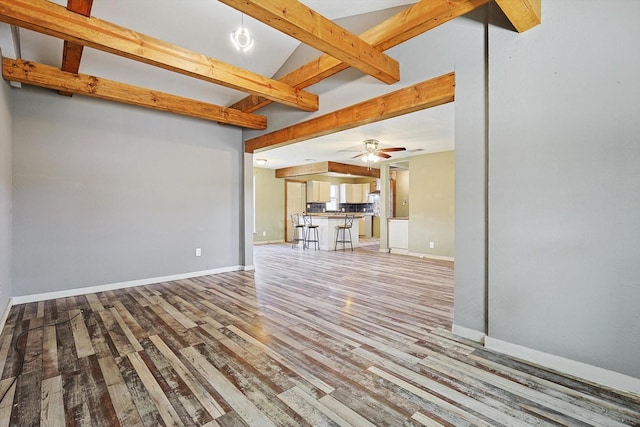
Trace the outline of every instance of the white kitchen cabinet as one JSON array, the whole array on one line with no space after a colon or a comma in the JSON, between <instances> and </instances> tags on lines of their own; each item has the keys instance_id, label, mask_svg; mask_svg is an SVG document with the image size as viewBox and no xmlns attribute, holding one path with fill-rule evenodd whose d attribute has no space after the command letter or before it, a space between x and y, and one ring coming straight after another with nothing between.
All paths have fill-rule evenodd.
<instances>
[{"instance_id":1,"label":"white kitchen cabinet","mask_svg":"<svg viewBox=\"0 0 640 427\"><path fill-rule=\"evenodd\" d=\"M330 202L330 182L320 181L307 181L307 202L319 203L323 203Z\"/></svg>"},{"instance_id":2,"label":"white kitchen cabinet","mask_svg":"<svg viewBox=\"0 0 640 427\"><path fill-rule=\"evenodd\" d=\"M340 203L354 203L351 201L353 198L353 194L351 184L342 183L341 185L340 183Z\"/></svg>"},{"instance_id":3,"label":"white kitchen cabinet","mask_svg":"<svg viewBox=\"0 0 640 427\"><path fill-rule=\"evenodd\" d=\"M370 184L366 183L362 183L364 184L359 184L361 188L361 203L366 203L368 202L368 198L370 191Z\"/></svg>"},{"instance_id":4,"label":"white kitchen cabinet","mask_svg":"<svg viewBox=\"0 0 640 427\"><path fill-rule=\"evenodd\" d=\"M340 184L340 199L341 203L367 203L370 185L366 183L364 184L344 184Z\"/></svg>"}]
</instances>

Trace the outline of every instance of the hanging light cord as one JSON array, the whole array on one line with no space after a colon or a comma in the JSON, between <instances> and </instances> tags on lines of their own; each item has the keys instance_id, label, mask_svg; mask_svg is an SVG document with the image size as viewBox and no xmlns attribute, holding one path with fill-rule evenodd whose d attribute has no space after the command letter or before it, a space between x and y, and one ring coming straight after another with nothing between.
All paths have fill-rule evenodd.
<instances>
[{"instance_id":1,"label":"hanging light cord","mask_svg":"<svg viewBox=\"0 0 640 427\"><path fill-rule=\"evenodd\" d=\"M22 332L14 342L14 350L18 353L20 360L19 368L17 373L9 386L5 391L0 399L0 405L4 400L4 399L15 383L22 372L24 365L26 354L21 351L19 347L20 340L29 332L34 330L43 329L49 326L56 326L71 322L77 317L85 311L81 310L80 312L68 320L52 324L47 325L43 325L36 327L28 329Z\"/></svg>"}]
</instances>

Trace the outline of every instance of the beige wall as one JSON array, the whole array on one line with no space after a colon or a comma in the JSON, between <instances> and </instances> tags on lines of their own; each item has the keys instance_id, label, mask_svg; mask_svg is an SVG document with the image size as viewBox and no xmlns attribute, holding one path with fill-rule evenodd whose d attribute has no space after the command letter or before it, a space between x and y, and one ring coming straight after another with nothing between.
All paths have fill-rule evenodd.
<instances>
[{"instance_id":1,"label":"beige wall","mask_svg":"<svg viewBox=\"0 0 640 427\"><path fill-rule=\"evenodd\" d=\"M394 217L409 217L410 215L409 203L410 199L410 174L409 170L396 170L396 202L394 212Z\"/></svg>"},{"instance_id":2,"label":"beige wall","mask_svg":"<svg viewBox=\"0 0 640 427\"><path fill-rule=\"evenodd\" d=\"M325 181L333 183L355 183L360 181L355 178L338 177L334 176L320 175L303 175L305 176L300 176L296 178L301 180L308 181L314 180L315 181Z\"/></svg>"},{"instance_id":3,"label":"beige wall","mask_svg":"<svg viewBox=\"0 0 640 427\"><path fill-rule=\"evenodd\" d=\"M284 194L284 179L275 178L275 170L262 168L254 168L253 171L255 178L255 221L256 227L253 239L254 243L284 241L285 226L284 221L284 209L285 205ZM262 236L265 231L267 236Z\"/></svg>"},{"instance_id":4,"label":"beige wall","mask_svg":"<svg viewBox=\"0 0 640 427\"><path fill-rule=\"evenodd\" d=\"M376 181L376 178L370 177L358 177L353 180L353 183L357 183L364 184L364 183L371 184L371 182Z\"/></svg>"},{"instance_id":5,"label":"beige wall","mask_svg":"<svg viewBox=\"0 0 640 427\"><path fill-rule=\"evenodd\" d=\"M454 178L455 168L454 151L444 152L409 158L411 183L409 200L411 201L409 212L409 252L423 254L450 257L454 257ZM432 240L435 245L434 249L430 249L429 244Z\"/></svg>"}]
</instances>

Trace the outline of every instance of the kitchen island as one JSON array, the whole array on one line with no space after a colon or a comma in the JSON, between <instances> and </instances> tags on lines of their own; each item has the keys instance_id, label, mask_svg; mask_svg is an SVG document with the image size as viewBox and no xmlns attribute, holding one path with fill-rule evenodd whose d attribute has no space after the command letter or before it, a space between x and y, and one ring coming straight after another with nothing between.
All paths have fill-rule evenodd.
<instances>
[{"instance_id":1,"label":"kitchen island","mask_svg":"<svg viewBox=\"0 0 640 427\"><path fill-rule=\"evenodd\" d=\"M336 242L336 226L345 224L345 214L338 213L334 214L320 213L315 214L310 214L312 217L312 225L318 225L319 243L320 250L334 250ZM351 236L353 245L353 249L359 247L359 233L358 220L364 216L361 214L354 214L354 219L351 230ZM350 251L351 247L347 242L345 248ZM339 243L337 249L342 250L342 243ZM310 249L314 248L314 243L310 243ZM349 233L347 230L346 235L348 240Z\"/></svg>"}]
</instances>

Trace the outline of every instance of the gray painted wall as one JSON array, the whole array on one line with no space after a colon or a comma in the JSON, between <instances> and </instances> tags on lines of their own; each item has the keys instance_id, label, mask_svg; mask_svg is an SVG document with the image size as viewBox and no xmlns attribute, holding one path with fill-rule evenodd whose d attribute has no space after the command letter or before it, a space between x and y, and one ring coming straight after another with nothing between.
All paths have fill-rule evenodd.
<instances>
[{"instance_id":1,"label":"gray painted wall","mask_svg":"<svg viewBox=\"0 0 640 427\"><path fill-rule=\"evenodd\" d=\"M244 257L243 232L243 156L240 129L195 119L77 96L66 98L47 90L26 87L12 92L14 112L13 182L14 210L13 235L13 287L15 295L25 295L241 265ZM195 247L202 247L202 257L195 257Z\"/></svg>"},{"instance_id":2,"label":"gray painted wall","mask_svg":"<svg viewBox=\"0 0 640 427\"><path fill-rule=\"evenodd\" d=\"M12 139L10 86L6 80L0 80L0 319L3 315L12 294L11 266L12 226L12 164L11 159Z\"/></svg>"},{"instance_id":3,"label":"gray painted wall","mask_svg":"<svg viewBox=\"0 0 640 427\"><path fill-rule=\"evenodd\" d=\"M253 154L244 153L243 144L239 143L243 153L242 158L243 165L242 168L243 190L243 202L241 208L241 213L243 221L243 226L241 230L241 263L247 269L253 269L253 241L254 219L253 197L254 193L253 176ZM242 136L239 133L238 137Z\"/></svg>"},{"instance_id":4,"label":"gray painted wall","mask_svg":"<svg viewBox=\"0 0 640 427\"><path fill-rule=\"evenodd\" d=\"M454 324L477 331L486 332L487 318L486 314L487 236L487 215L486 158L487 154L486 61L487 50L486 43L486 32L487 8L482 9L444 25L449 26L463 22L465 31L453 31L449 34L450 38L440 42L443 50L451 49L459 53L455 64L456 80L455 125L455 251Z\"/></svg>"},{"instance_id":5,"label":"gray painted wall","mask_svg":"<svg viewBox=\"0 0 640 427\"><path fill-rule=\"evenodd\" d=\"M490 90L489 251L489 336L640 378L640 212L640 22L640 2L626 1L589 2L565 0L543 2L543 25L520 35L496 25L490 26L489 84Z\"/></svg>"}]
</instances>

